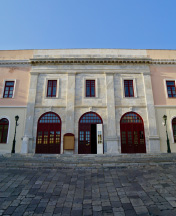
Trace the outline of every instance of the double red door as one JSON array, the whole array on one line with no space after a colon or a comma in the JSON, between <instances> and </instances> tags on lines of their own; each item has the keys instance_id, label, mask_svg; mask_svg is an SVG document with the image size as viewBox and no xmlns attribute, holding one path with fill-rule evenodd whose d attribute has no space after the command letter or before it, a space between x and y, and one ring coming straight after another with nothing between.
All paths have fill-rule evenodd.
<instances>
[{"instance_id":1,"label":"double red door","mask_svg":"<svg viewBox=\"0 0 176 216\"><path fill-rule=\"evenodd\" d=\"M121 124L121 152L124 153L146 153L145 135L144 132L144 125L141 123L127 123L125 124Z\"/></svg>"},{"instance_id":2,"label":"double red door","mask_svg":"<svg viewBox=\"0 0 176 216\"><path fill-rule=\"evenodd\" d=\"M39 123L38 126L36 144L36 153L56 154L59 154L60 152L61 133L61 124L57 123Z\"/></svg>"}]
</instances>

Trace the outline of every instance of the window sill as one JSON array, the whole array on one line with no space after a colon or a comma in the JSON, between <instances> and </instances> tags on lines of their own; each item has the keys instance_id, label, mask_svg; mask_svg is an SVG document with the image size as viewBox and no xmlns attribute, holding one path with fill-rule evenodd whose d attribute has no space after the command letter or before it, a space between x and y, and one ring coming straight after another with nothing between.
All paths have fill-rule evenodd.
<instances>
[{"instance_id":1,"label":"window sill","mask_svg":"<svg viewBox=\"0 0 176 216\"><path fill-rule=\"evenodd\" d=\"M47 100L48 98L49 100L52 99L59 99L59 97L45 97L43 98Z\"/></svg>"},{"instance_id":2,"label":"window sill","mask_svg":"<svg viewBox=\"0 0 176 216\"><path fill-rule=\"evenodd\" d=\"M4 144L3 145L8 143L0 143L0 144Z\"/></svg>"},{"instance_id":3,"label":"window sill","mask_svg":"<svg viewBox=\"0 0 176 216\"><path fill-rule=\"evenodd\" d=\"M87 99L98 99L98 97L94 96L96 97L86 97L86 96L82 98Z\"/></svg>"},{"instance_id":4,"label":"window sill","mask_svg":"<svg viewBox=\"0 0 176 216\"><path fill-rule=\"evenodd\" d=\"M1 99L14 99L14 97L10 98L7 98L1 97Z\"/></svg>"},{"instance_id":5,"label":"window sill","mask_svg":"<svg viewBox=\"0 0 176 216\"><path fill-rule=\"evenodd\" d=\"M123 97L123 99L137 99L139 97L134 97L136 96L132 97Z\"/></svg>"}]
</instances>

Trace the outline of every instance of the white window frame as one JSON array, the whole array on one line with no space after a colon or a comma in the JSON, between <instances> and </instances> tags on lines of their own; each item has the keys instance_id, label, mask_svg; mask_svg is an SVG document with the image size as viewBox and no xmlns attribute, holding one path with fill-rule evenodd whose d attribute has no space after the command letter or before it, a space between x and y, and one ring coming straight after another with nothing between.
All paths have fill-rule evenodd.
<instances>
[{"instance_id":1,"label":"white window frame","mask_svg":"<svg viewBox=\"0 0 176 216\"><path fill-rule=\"evenodd\" d=\"M172 143L175 144L176 144L176 142L174 142L174 137L173 130L172 121L175 117L176 119L176 116L173 116L171 119L170 123L171 129L172 139Z\"/></svg>"},{"instance_id":2,"label":"white window frame","mask_svg":"<svg viewBox=\"0 0 176 216\"><path fill-rule=\"evenodd\" d=\"M94 99L98 98L98 78L89 77L87 78L83 78L83 98L86 99ZM95 80L95 97L86 97L86 80Z\"/></svg>"},{"instance_id":3,"label":"white window frame","mask_svg":"<svg viewBox=\"0 0 176 216\"><path fill-rule=\"evenodd\" d=\"M132 78L126 77L128 78L122 77L121 80L122 95L122 98L126 98L131 99L137 98L137 91L136 78ZM125 93L124 82L126 80L133 80L133 87L134 93L134 97L125 97Z\"/></svg>"},{"instance_id":4,"label":"white window frame","mask_svg":"<svg viewBox=\"0 0 176 216\"><path fill-rule=\"evenodd\" d=\"M8 131L7 135L7 139L6 143L0 143L0 144L5 145L3 144L8 144L9 140L9 136L10 128L10 123L11 125L9 117L5 116L0 116L0 120L4 118L6 118L9 122Z\"/></svg>"},{"instance_id":5,"label":"white window frame","mask_svg":"<svg viewBox=\"0 0 176 216\"><path fill-rule=\"evenodd\" d=\"M55 77L51 78L45 78L45 83L44 98L47 99L55 99L59 98L59 85L60 87L59 80L60 82L59 78L53 78ZM56 96L57 97L47 97L48 82L49 81L51 80L56 80L57 81Z\"/></svg>"},{"instance_id":6,"label":"white window frame","mask_svg":"<svg viewBox=\"0 0 176 216\"><path fill-rule=\"evenodd\" d=\"M165 89L166 98L171 99L176 99L176 97L168 97L167 86L166 82L169 81L175 81L175 88L176 86L176 80L174 79L164 79L164 83Z\"/></svg>"},{"instance_id":7,"label":"white window frame","mask_svg":"<svg viewBox=\"0 0 176 216\"><path fill-rule=\"evenodd\" d=\"M16 79L6 79L4 80L3 81L3 86L1 94L1 98L4 99L10 99L14 98L15 94L16 83ZM5 88L4 90L5 86L5 83L8 81L13 81L14 82L14 86L12 98L5 98L3 97L4 93Z\"/></svg>"}]
</instances>

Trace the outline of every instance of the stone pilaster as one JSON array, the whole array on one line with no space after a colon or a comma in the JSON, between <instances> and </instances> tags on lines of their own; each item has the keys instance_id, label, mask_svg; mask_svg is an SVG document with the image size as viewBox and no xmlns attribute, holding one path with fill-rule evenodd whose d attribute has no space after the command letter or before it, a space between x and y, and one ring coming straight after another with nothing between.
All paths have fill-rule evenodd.
<instances>
[{"instance_id":1,"label":"stone pilaster","mask_svg":"<svg viewBox=\"0 0 176 216\"><path fill-rule=\"evenodd\" d=\"M117 141L116 126L115 108L115 103L114 86L114 75L112 74L106 74L106 85L107 93L106 97L107 101L107 135L106 139L107 143L107 153L118 153L118 145Z\"/></svg>"},{"instance_id":2,"label":"stone pilaster","mask_svg":"<svg viewBox=\"0 0 176 216\"><path fill-rule=\"evenodd\" d=\"M37 86L38 74L31 74L30 83L29 93L28 98L28 103L27 107L26 116L25 128L23 140L22 142L21 153L33 153L32 150L32 146L33 132L33 128L34 112L35 106L36 92Z\"/></svg>"},{"instance_id":3,"label":"stone pilaster","mask_svg":"<svg viewBox=\"0 0 176 216\"><path fill-rule=\"evenodd\" d=\"M67 87L67 100L66 104L67 102L66 109L66 132L69 133L73 133L74 135L74 114L75 98L75 74L68 74Z\"/></svg>"},{"instance_id":4,"label":"stone pilaster","mask_svg":"<svg viewBox=\"0 0 176 216\"><path fill-rule=\"evenodd\" d=\"M149 152L153 153L156 152L160 152L160 142L159 137L157 131L156 118L155 114L155 110L153 96L151 80L151 76L147 74L145 74L143 75L144 87L146 101L147 113L148 120L149 138Z\"/></svg>"}]
</instances>

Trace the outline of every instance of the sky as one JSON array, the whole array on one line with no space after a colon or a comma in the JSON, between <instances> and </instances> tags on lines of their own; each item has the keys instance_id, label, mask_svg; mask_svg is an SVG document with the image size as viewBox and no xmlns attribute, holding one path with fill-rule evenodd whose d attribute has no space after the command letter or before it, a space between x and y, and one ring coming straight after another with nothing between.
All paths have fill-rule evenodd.
<instances>
[{"instance_id":1,"label":"sky","mask_svg":"<svg viewBox=\"0 0 176 216\"><path fill-rule=\"evenodd\" d=\"M56 49L79 48L108 48L131 49L176 49L176 0L0 0L0 50L29 49Z\"/></svg>"}]
</instances>

